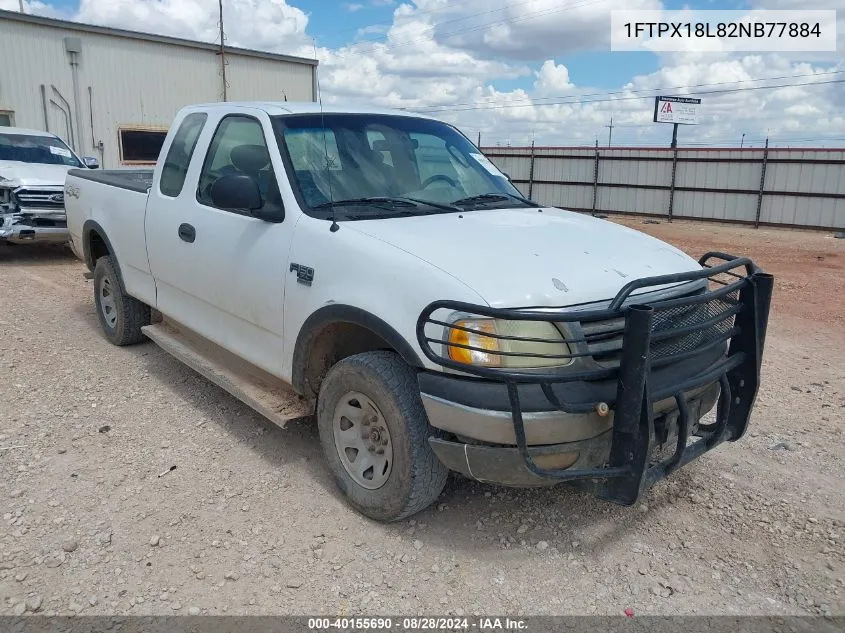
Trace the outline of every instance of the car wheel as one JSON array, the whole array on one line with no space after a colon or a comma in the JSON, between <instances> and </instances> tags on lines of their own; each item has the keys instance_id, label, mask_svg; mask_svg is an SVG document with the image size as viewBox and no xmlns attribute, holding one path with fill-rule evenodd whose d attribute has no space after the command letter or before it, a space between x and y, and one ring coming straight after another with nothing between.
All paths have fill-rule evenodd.
<instances>
[{"instance_id":1,"label":"car wheel","mask_svg":"<svg viewBox=\"0 0 845 633\"><path fill-rule=\"evenodd\" d=\"M94 286L94 297L97 315L107 339L112 343L119 346L134 344L140 342L145 338L141 330L142 326L149 325L151 316L149 306L125 293L110 256L103 256L98 259L95 266L93 278Z\"/></svg>"},{"instance_id":2,"label":"car wheel","mask_svg":"<svg viewBox=\"0 0 845 633\"><path fill-rule=\"evenodd\" d=\"M448 469L437 459L428 442L428 437L439 434L429 423L421 401L415 373L399 356L391 352L377 351L359 354L342 360L331 369L321 385L317 408L318 427L322 445L335 479L351 504L364 515L379 521L396 521L421 511L435 501L445 485Z\"/></svg>"}]
</instances>

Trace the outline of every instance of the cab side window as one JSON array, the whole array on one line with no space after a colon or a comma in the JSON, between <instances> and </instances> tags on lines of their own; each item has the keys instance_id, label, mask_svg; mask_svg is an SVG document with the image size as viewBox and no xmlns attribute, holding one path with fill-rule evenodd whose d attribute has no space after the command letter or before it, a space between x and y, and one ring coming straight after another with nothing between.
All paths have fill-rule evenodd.
<instances>
[{"instance_id":1,"label":"cab side window","mask_svg":"<svg viewBox=\"0 0 845 633\"><path fill-rule=\"evenodd\" d=\"M175 135L164 162L159 187L162 194L172 197L176 197L181 193L187 173L188 168L200 134L205 124L207 117L206 113L193 113L185 117Z\"/></svg>"},{"instance_id":2,"label":"cab side window","mask_svg":"<svg viewBox=\"0 0 845 633\"><path fill-rule=\"evenodd\" d=\"M269 205L281 206L281 198L261 124L257 119L243 115L231 115L222 119L211 141L199 179L197 194L197 200L202 204L213 207L215 206L211 199L211 190L216 180L225 175L246 175L257 182L265 208Z\"/></svg>"}]
</instances>

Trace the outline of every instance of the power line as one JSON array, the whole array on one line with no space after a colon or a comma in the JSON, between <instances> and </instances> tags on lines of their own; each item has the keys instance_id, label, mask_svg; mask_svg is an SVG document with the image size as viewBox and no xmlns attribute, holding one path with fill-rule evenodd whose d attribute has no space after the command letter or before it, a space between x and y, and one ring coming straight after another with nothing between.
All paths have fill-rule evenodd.
<instances>
[{"instance_id":1,"label":"power line","mask_svg":"<svg viewBox=\"0 0 845 633\"><path fill-rule=\"evenodd\" d=\"M650 92L664 93L670 91L701 87L706 87L763 81L773 81L777 80L825 76L845 73L845 70L838 70L813 73L786 75L748 79L726 81L658 88L642 88L628 91L624 90L589 93L583 93L579 95L563 95L547 97L535 97L533 101L542 101L560 99L579 98L595 96L608 96L618 94L626 95L631 93ZM465 103L447 104L450 109L461 106L469 106L484 105L477 102L463 102ZM442 106L425 106L422 108L436 108Z\"/></svg>"},{"instance_id":2,"label":"power line","mask_svg":"<svg viewBox=\"0 0 845 633\"><path fill-rule=\"evenodd\" d=\"M534 19L545 15L605 2L609 0L575 0L575 4L565 4L555 8L528 14L518 18L507 18L441 34L444 37L475 31L501 24L512 24ZM845 70L813 73L797 75L787 75L763 78L710 83L655 89L642 88L641 90L605 92L577 95L578 97L636 93L646 91L654 92L750 82L820 76L845 73ZM386 50L401 48L427 38L427 35L398 42L373 42L370 50L349 50L332 53L337 58L365 55L371 53L380 47ZM530 3L534 0L524 0L517 3L471 15L442 21L425 27L422 31L431 31L444 24L463 21L484 15L501 12L514 7ZM535 102L558 99L567 99L575 97L565 95L554 97L537 97L531 100ZM454 110L456 106L474 106L470 109L478 109L476 102L448 104L448 110ZM423 106L420 110L438 112L437 106ZM437 13L436 10L417 11L414 15ZM514 104L514 107L521 107L525 104ZM555 102L548 105L561 105ZM501 104L495 104L498 108Z\"/></svg>"},{"instance_id":3,"label":"power line","mask_svg":"<svg viewBox=\"0 0 845 633\"><path fill-rule=\"evenodd\" d=\"M425 113L448 112L459 112L483 110L495 110L522 107L538 107L558 105L582 105L596 103L651 99L656 95L631 96L597 99L580 100L587 95L573 95L567 98L575 101L562 101L542 103L500 104L482 104L477 106L460 108L446 107L424 110ZM703 91L695 91L686 94L697 95L729 94L750 91L793 87L814 86L845 83L845 79L838 79L818 82L805 82L760 86ZM664 92L671 89L662 88L660 89L647 89L651 92ZM832 74L844 73L845 71L836 71ZM717 83L709 85L721 85Z\"/></svg>"}]
</instances>

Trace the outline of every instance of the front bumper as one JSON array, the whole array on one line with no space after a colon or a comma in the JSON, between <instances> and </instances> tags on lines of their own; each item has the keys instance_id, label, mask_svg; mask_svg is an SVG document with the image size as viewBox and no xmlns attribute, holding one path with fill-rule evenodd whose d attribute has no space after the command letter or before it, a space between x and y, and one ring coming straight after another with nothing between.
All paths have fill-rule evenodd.
<instances>
[{"instance_id":1,"label":"front bumper","mask_svg":"<svg viewBox=\"0 0 845 633\"><path fill-rule=\"evenodd\" d=\"M528 469L518 447L511 412L475 408L422 392L421 396L430 424L454 437L454 441L432 436L429 442L441 462L449 468L475 480L512 486L545 486L557 483L555 479L538 475ZM524 412L523 417L528 453L541 468L564 469L598 468L607 462L610 453L614 412L610 411L604 415L597 413L568 413L556 410ZM679 411L674 398L666 398L653 404L656 441L660 448L670 445L677 436ZM719 393L719 383L712 383L684 393L693 430L697 429L700 419L715 406ZM459 388L468 389L466 383Z\"/></svg>"},{"instance_id":2,"label":"front bumper","mask_svg":"<svg viewBox=\"0 0 845 633\"><path fill-rule=\"evenodd\" d=\"M54 210L48 210L42 211L28 209L22 212L6 213L0 214L0 242L17 243L64 243L70 241L70 234L67 226L64 212L59 213Z\"/></svg>"},{"instance_id":3,"label":"front bumper","mask_svg":"<svg viewBox=\"0 0 845 633\"><path fill-rule=\"evenodd\" d=\"M429 438L432 448L446 466L477 479L515 485L539 485L576 480L589 485L603 498L625 505L633 504L647 487L724 441L735 441L744 434L757 393L773 280L749 260L711 252L701 259L702 270L632 281L623 288L606 309L555 313L525 309L504 310L449 301L430 303L417 322L417 338L428 359L476 378L444 377L444 373L420 373L421 394L432 426L452 435ZM601 353L616 352L616 363L597 363L591 352L578 351L591 344L590 337L566 339L572 352L565 357L584 362L567 372L510 370L468 366L449 359L449 338L442 328L452 327L444 313L459 312L500 319L596 323L624 320L624 333L614 350L604 345ZM634 290L708 278L708 288L698 293L637 305L628 299ZM701 424L700 418L718 402L715 423ZM464 390L451 389L447 385L463 381ZM453 397L457 393L475 395Z\"/></svg>"}]
</instances>

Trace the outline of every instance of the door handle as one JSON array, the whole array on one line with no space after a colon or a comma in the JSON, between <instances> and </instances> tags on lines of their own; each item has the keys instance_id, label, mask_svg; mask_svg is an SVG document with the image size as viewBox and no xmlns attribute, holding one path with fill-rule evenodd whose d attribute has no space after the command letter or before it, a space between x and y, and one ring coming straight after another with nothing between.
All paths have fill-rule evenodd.
<instances>
[{"instance_id":1,"label":"door handle","mask_svg":"<svg viewBox=\"0 0 845 633\"><path fill-rule=\"evenodd\" d=\"M196 232L195 228L191 224L184 223L179 226L178 230L178 234L181 239L186 242L191 243L195 241L196 236Z\"/></svg>"}]
</instances>

